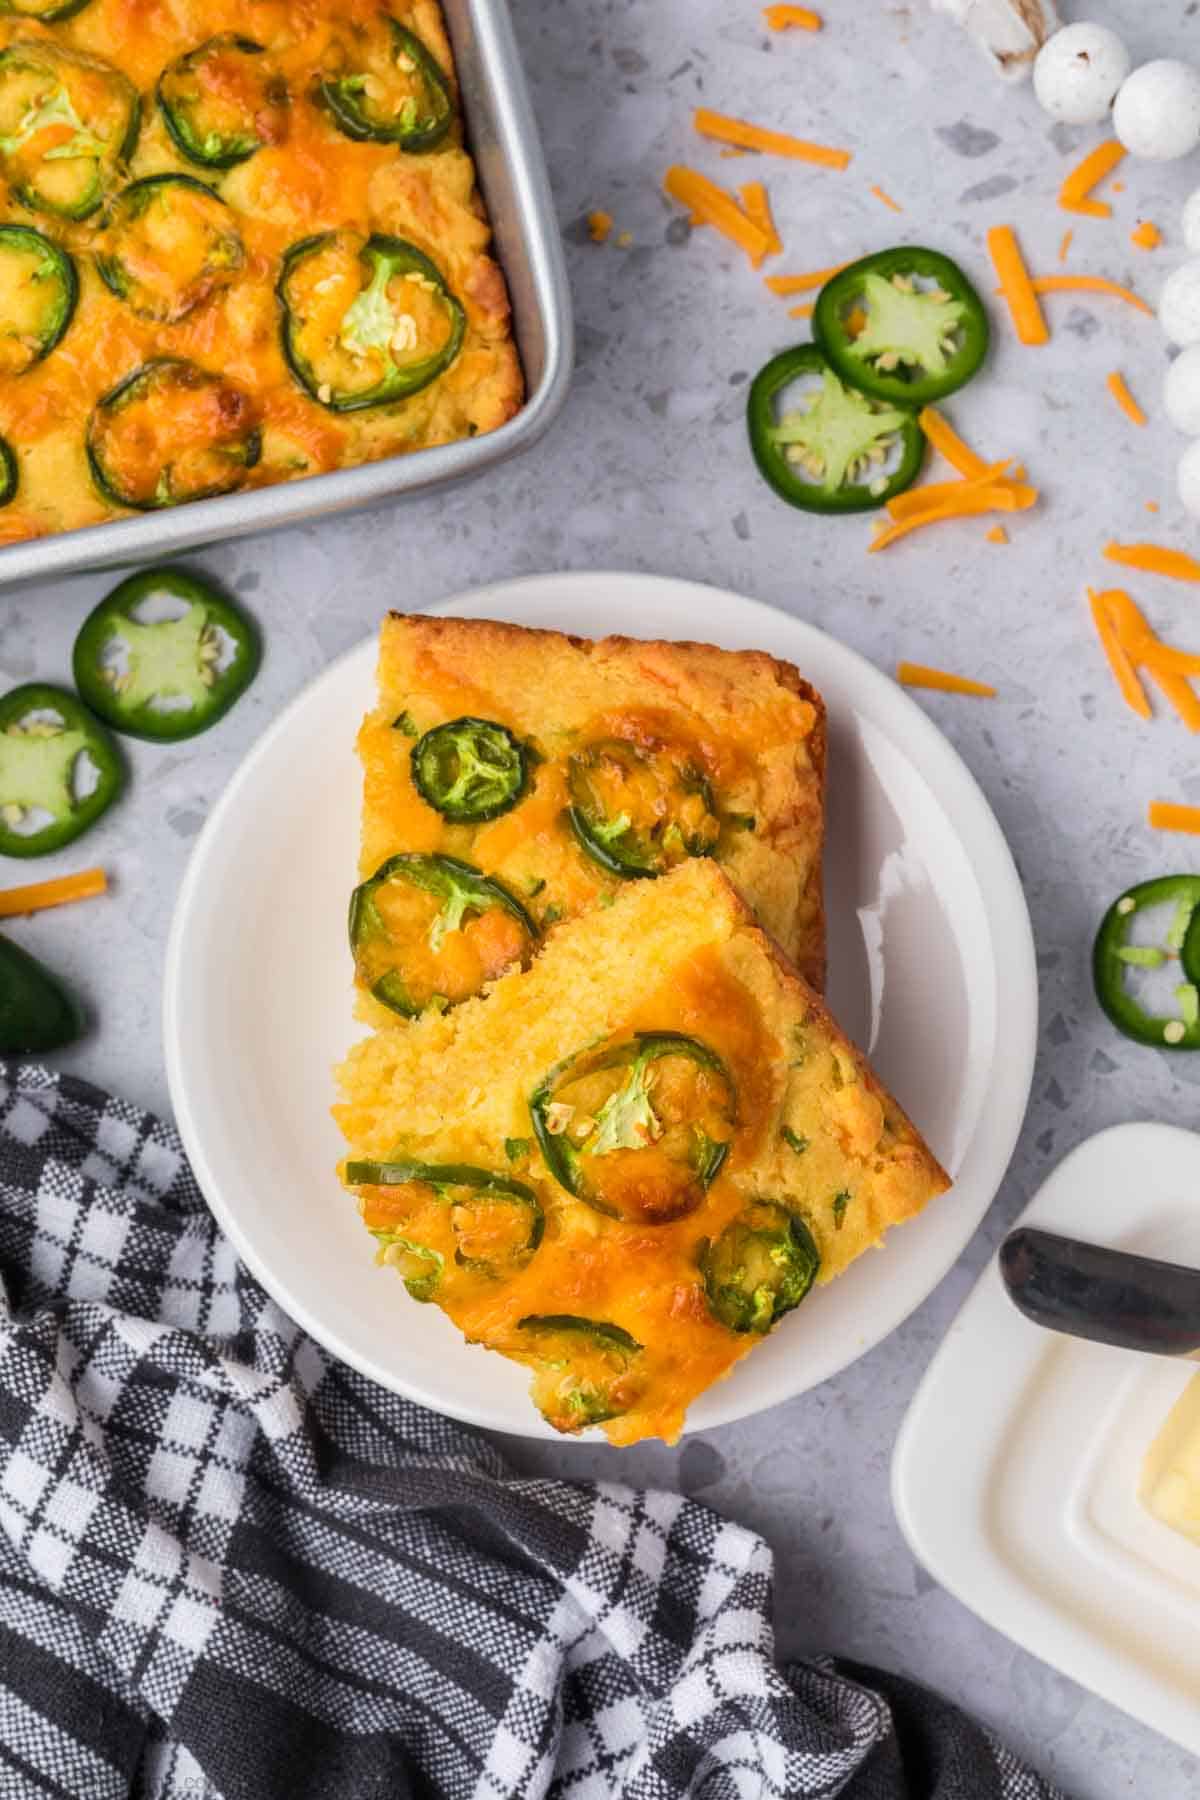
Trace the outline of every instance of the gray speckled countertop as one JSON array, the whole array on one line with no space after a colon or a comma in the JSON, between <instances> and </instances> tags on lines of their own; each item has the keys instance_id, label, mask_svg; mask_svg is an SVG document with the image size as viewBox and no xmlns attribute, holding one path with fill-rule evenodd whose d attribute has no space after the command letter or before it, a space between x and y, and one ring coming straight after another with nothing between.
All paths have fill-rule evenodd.
<instances>
[{"instance_id":1,"label":"gray speckled countertop","mask_svg":"<svg viewBox=\"0 0 1200 1800\"><path fill-rule=\"evenodd\" d=\"M740 590L814 621L886 668L901 654L994 681L1001 697L990 705L928 695L925 703L982 783L1018 858L1032 912L1042 977L1042 1050L1020 1151L985 1225L952 1273L900 1331L834 1382L774 1413L685 1443L630 1452L508 1443L522 1468L678 1485L766 1535L777 1553L779 1637L785 1653L834 1650L904 1668L972 1707L1079 1800L1190 1800L1200 1789L1197 1761L1074 1686L978 1622L915 1567L890 1513L887 1466L900 1419L930 1355L1005 1228L1065 1150L1104 1125L1141 1116L1188 1123L1196 1117L1200 1063L1129 1047L1102 1022L1092 999L1086 955L1098 913L1125 881L1198 862L1194 846L1155 838L1140 822L1153 795L1200 801L1196 745L1170 717L1144 727L1120 707L1090 632L1082 588L1106 575L1098 548L1110 533L1195 547L1200 535L1173 499L1178 439L1155 417L1166 350L1155 322L1110 301L1052 300L1053 342L1041 351L1019 350L1000 312L989 370L951 410L986 453L1023 456L1044 497L1038 513L1014 520L1007 548L984 542L985 523L952 524L869 560L864 521L819 522L784 508L755 477L743 438L745 380L770 353L803 335L739 256L707 232L689 233L658 188L666 164L691 159L724 181L766 176L792 268L820 267L907 236L941 246L990 286L982 239L989 224L1015 221L1032 265L1053 269L1065 225L1076 227L1070 267L1134 281L1151 300L1178 257L1177 216L1200 163L1126 167L1112 222L1065 218L1053 205L1061 174L1098 133L1050 128L1028 91L1002 87L951 23L885 0L825 0L826 32L770 37L754 0L513 0L552 171L578 314L579 368L565 417L539 449L481 483L438 498L232 545L196 559L246 599L264 625L269 655L256 687L217 733L172 750L135 746L133 795L87 842L116 875L115 902L37 918L20 935L76 981L102 1025L65 1063L157 1109L166 1105L159 1032L159 976L172 901L192 842L228 776L267 720L333 657L371 631L388 605L410 606L493 577L560 568L622 567L685 575ZM108 583L88 577L0 596L0 674L64 678L77 623ZM699 100L856 151L845 175L785 162L724 162L692 137L689 111ZM1097 3L1086 10L1127 31L1136 60L1181 51L1196 35L1186 0L1146 0L1138 7ZM1144 577L1134 584L1158 627L1177 641L1198 642L1196 590ZM1153 417L1139 432L1116 411L1103 380L1119 366ZM607 206L633 246L587 243L584 215ZM1148 256L1128 243L1139 215L1161 223L1167 246ZM868 191L878 181L905 207L895 218Z\"/></svg>"}]
</instances>

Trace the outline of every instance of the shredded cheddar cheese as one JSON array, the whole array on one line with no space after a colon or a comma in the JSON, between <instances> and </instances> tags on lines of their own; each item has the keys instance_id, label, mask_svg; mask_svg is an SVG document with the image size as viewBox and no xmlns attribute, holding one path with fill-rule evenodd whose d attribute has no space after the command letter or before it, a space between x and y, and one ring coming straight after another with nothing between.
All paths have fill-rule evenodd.
<instances>
[{"instance_id":1,"label":"shredded cheddar cheese","mask_svg":"<svg viewBox=\"0 0 1200 1800\"><path fill-rule=\"evenodd\" d=\"M1063 235L1059 246L1058 259L1061 264L1066 262L1074 234L1073 229L1068 229Z\"/></svg>"},{"instance_id":2,"label":"shredded cheddar cheese","mask_svg":"<svg viewBox=\"0 0 1200 1800\"><path fill-rule=\"evenodd\" d=\"M1004 481L954 484L958 490L953 496L938 503L913 512L882 529L869 546L871 552L880 551L910 533L927 525L951 519L975 516L995 510L1025 510L1034 505L1039 497L1037 489Z\"/></svg>"},{"instance_id":3,"label":"shredded cheddar cheese","mask_svg":"<svg viewBox=\"0 0 1200 1800\"><path fill-rule=\"evenodd\" d=\"M1127 591L1113 589L1098 596L1088 595L1104 642L1103 618L1115 636L1118 654L1109 653L1109 658L1126 698L1143 717L1151 717L1136 670L1144 671L1192 734L1200 730L1200 701L1191 685L1191 678L1200 675L1200 656L1174 648L1159 639ZM1137 704L1130 692L1131 674L1142 704Z\"/></svg>"},{"instance_id":4,"label":"shredded cheddar cheese","mask_svg":"<svg viewBox=\"0 0 1200 1800\"><path fill-rule=\"evenodd\" d=\"M1124 147L1114 138L1103 143L1091 152L1067 175L1060 189L1058 203L1063 210L1103 218L1111 217L1111 207L1108 203L1091 199L1092 190L1117 167L1126 154Z\"/></svg>"},{"instance_id":5,"label":"shredded cheddar cheese","mask_svg":"<svg viewBox=\"0 0 1200 1800\"><path fill-rule=\"evenodd\" d=\"M1144 313L1153 316L1151 307L1139 296L1131 290L1106 278L1092 275L1054 275L1032 278L1031 286L1036 296L1060 292L1090 292L1107 295L1124 301Z\"/></svg>"},{"instance_id":6,"label":"shredded cheddar cheese","mask_svg":"<svg viewBox=\"0 0 1200 1800\"><path fill-rule=\"evenodd\" d=\"M985 473L987 465L958 435L945 417L928 405L918 414L918 421L929 443L964 478L977 478Z\"/></svg>"},{"instance_id":7,"label":"shredded cheddar cheese","mask_svg":"<svg viewBox=\"0 0 1200 1800\"><path fill-rule=\"evenodd\" d=\"M879 185L872 185L869 192L885 206L896 213L901 213L905 210Z\"/></svg>"},{"instance_id":8,"label":"shredded cheddar cheese","mask_svg":"<svg viewBox=\"0 0 1200 1800\"><path fill-rule=\"evenodd\" d=\"M1120 372L1112 371L1105 380L1109 391L1128 418L1136 425L1143 427L1148 423L1146 415L1132 394Z\"/></svg>"},{"instance_id":9,"label":"shredded cheddar cheese","mask_svg":"<svg viewBox=\"0 0 1200 1800\"><path fill-rule=\"evenodd\" d=\"M824 25L821 15L805 7L791 4L771 4L764 8L764 16L770 30L779 32L792 28L798 28L813 32L820 31Z\"/></svg>"},{"instance_id":10,"label":"shredded cheddar cheese","mask_svg":"<svg viewBox=\"0 0 1200 1800\"><path fill-rule=\"evenodd\" d=\"M1020 343L1033 346L1048 342L1049 333L1037 296L1036 286L1031 280L1012 228L1005 225L991 228L987 235L987 244L1000 285L1000 291L1007 303Z\"/></svg>"},{"instance_id":11,"label":"shredded cheddar cheese","mask_svg":"<svg viewBox=\"0 0 1200 1800\"><path fill-rule=\"evenodd\" d=\"M1158 227L1152 222L1148 220L1142 220L1130 235L1130 240L1134 246L1140 249L1149 251L1159 247L1162 242L1162 234Z\"/></svg>"},{"instance_id":12,"label":"shredded cheddar cheese","mask_svg":"<svg viewBox=\"0 0 1200 1800\"><path fill-rule=\"evenodd\" d=\"M758 181L741 186L739 194L744 212L764 233L769 240L768 256L782 253L783 246L775 224L765 184Z\"/></svg>"},{"instance_id":13,"label":"shredded cheddar cheese","mask_svg":"<svg viewBox=\"0 0 1200 1800\"><path fill-rule=\"evenodd\" d=\"M589 236L593 242L600 244L606 242L612 230L614 222L612 215L606 211L597 209L590 212L587 217L587 224Z\"/></svg>"},{"instance_id":14,"label":"shredded cheddar cheese","mask_svg":"<svg viewBox=\"0 0 1200 1800\"><path fill-rule=\"evenodd\" d=\"M985 534L987 542L998 545L1003 545L1009 542L1008 533L1002 525L996 524Z\"/></svg>"},{"instance_id":15,"label":"shredded cheddar cheese","mask_svg":"<svg viewBox=\"0 0 1200 1800\"><path fill-rule=\"evenodd\" d=\"M1110 540L1104 547L1104 556L1110 561L1143 572L1156 574L1179 580L1200 581L1200 561L1185 553L1145 542L1125 544Z\"/></svg>"},{"instance_id":16,"label":"shredded cheddar cheese","mask_svg":"<svg viewBox=\"0 0 1200 1800\"><path fill-rule=\"evenodd\" d=\"M772 275L764 278L765 285L775 296L786 297L818 289L849 264L845 263L795 275Z\"/></svg>"},{"instance_id":17,"label":"shredded cheddar cheese","mask_svg":"<svg viewBox=\"0 0 1200 1800\"><path fill-rule=\"evenodd\" d=\"M0 891L0 916L5 918L25 915L62 905L99 896L107 891L107 877L103 869L93 868L79 873L24 885Z\"/></svg>"},{"instance_id":18,"label":"shredded cheddar cheese","mask_svg":"<svg viewBox=\"0 0 1200 1800\"><path fill-rule=\"evenodd\" d=\"M1098 594L1089 588L1088 597L1093 619L1103 649L1122 696L1129 707L1145 720L1152 717L1150 705L1133 663L1120 639L1108 610L1108 595Z\"/></svg>"},{"instance_id":19,"label":"shredded cheddar cheese","mask_svg":"<svg viewBox=\"0 0 1200 1800\"><path fill-rule=\"evenodd\" d=\"M952 501L975 487L997 485L1010 468L1010 461L1002 461L983 468L978 476L939 483L928 483L918 487L911 487L886 501L886 509L893 520L906 519Z\"/></svg>"},{"instance_id":20,"label":"shredded cheddar cheese","mask_svg":"<svg viewBox=\"0 0 1200 1800\"><path fill-rule=\"evenodd\" d=\"M759 267L769 251L769 240L765 232L749 218L729 194L697 171L676 165L668 169L664 182L665 191L702 223L711 225L745 252L755 268Z\"/></svg>"},{"instance_id":21,"label":"shredded cheddar cheese","mask_svg":"<svg viewBox=\"0 0 1200 1800\"><path fill-rule=\"evenodd\" d=\"M947 672L902 660L897 666L897 680L905 686L925 688L955 694L985 698L996 697L997 690L989 685Z\"/></svg>"},{"instance_id":22,"label":"shredded cheddar cheese","mask_svg":"<svg viewBox=\"0 0 1200 1800\"><path fill-rule=\"evenodd\" d=\"M788 309L788 316L792 318L810 318L815 310L814 303L804 303Z\"/></svg>"},{"instance_id":23,"label":"shredded cheddar cheese","mask_svg":"<svg viewBox=\"0 0 1200 1800\"><path fill-rule=\"evenodd\" d=\"M1148 825L1158 830L1200 835L1200 807L1153 800L1148 806Z\"/></svg>"},{"instance_id":24,"label":"shredded cheddar cheese","mask_svg":"<svg viewBox=\"0 0 1200 1800\"><path fill-rule=\"evenodd\" d=\"M809 162L832 169L845 170L851 159L851 152L800 139L716 112L708 108L697 108L694 115L694 128L703 136L744 148Z\"/></svg>"}]
</instances>

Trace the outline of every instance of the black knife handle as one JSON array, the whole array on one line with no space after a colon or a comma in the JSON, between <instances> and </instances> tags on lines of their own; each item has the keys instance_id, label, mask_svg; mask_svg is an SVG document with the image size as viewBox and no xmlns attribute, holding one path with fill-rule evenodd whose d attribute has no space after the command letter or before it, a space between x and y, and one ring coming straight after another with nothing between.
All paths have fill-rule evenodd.
<instances>
[{"instance_id":1,"label":"black knife handle","mask_svg":"<svg viewBox=\"0 0 1200 1800\"><path fill-rule=\"evenodd\" d=\"M1010 1234L999 1251L999 1270L1011 1299L1027 1318L1046 1328L1096 1342L1167 1356L1193 1356L1200 1347L1200 1270L1080 1241L1034 1228L1021 1227Z\"/></svg>"}]
</instances>

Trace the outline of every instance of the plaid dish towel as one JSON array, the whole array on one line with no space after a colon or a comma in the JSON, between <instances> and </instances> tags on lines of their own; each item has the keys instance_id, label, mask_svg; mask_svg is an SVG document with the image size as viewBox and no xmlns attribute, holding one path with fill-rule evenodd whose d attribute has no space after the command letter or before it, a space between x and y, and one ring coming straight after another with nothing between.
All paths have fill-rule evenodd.
<instances>
[{"instance_id":1,"label":"plaid dish towel","mask_svg":"<svg viewBox=\"0 0 1200 1800\"><path fill-rule=\"evenodd\" d=\"M773 1656L770 1554L759 1538L674 1495L513 1478L483 1440L374 1386L323 1354L241 1269L204 1205L173 1130L74 1078L0 1062L0 1797L87 1800L389 1800L526 1796L817 1800L1051 1800L1054 1792L955 1710L907 1681L830 1661L778 1669Z\"/></svg>"}]
</instances>

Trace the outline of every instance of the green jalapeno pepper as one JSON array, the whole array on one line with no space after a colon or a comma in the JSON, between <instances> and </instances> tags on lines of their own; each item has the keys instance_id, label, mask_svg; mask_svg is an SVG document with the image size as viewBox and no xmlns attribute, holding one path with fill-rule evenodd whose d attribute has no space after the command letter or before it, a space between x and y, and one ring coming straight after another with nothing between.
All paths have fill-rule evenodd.
<instances>
[{"instance_id":1,"label":"green jalapeno pepper","mask_svg":"<svg viewBox=\"0 0 1200 1800\"><path fill-rule=\"evenodd\" d=\"M535 1370L531 1396L545 1418L557 1430L570 1433L622 1415L636 1399L636 1362L644 1347L627 1331L612 1323L565 1315L529 1315L519 1320L517 1330L530 1341L529 1351L517 1349L523 1360L530 1360Z\"/></svg>"},{"instance_id":2,"label":"green jalapeno pepper","mask_svg":"<svg viewBox=\"0 0 1200 1800\"><path fill-rule=\"evenodd\" d=\"M380 20L380 28L386 27L389 39L370 45L364 35L360 50L350 52L350 56L360 55L370 66L349 68L325 75L318 84L318 94L342 132L355 140L393 143L408 153L423 153L438 147L449 131L455 114L449 84L442 69L418 36L388 16Z\"/></svg>"},{"instance_id":3,"label":"green jalapeno pepper","mask_svg":"<svg viewBox=\"0 0 1200 1800\"><path fill-rule=\"evenodd\" d=\"M16 40L0 53L0 158L16 199L29 208L71 220L85 219L99 207L120 166L130 159L140 129L140 104L137 90L120 71L96 59L41 40Z\"/></svg>"},{"instance_id":4,"label":"green jalapeno pepper","mask_svg":"<svg viewBox=\"0 0 1200 1800\"><path fill-rule=\"evenodd\" d=\"M1127 1037L1153 1047L1186 1050L1200 1049L1200 876L1183 874L1149 880L1128 890L1112 904L1101 923L1093 950L1093 978L1098 1000L1112 1023ZM1167 1016L1150 1015L1134 998L1126 984L1131 969L1160 969L1177 955L1186 979L1175 987L1177 1013ZM1171 904L1174 910L1164 946L1129 944L1129 930L1139 911Z\"/></svg>"},{"instance_id":5,"label":"green jalapeno pepper","mask_svg":"<svg viewBox=\"0 0 1200 1800\"><path fill-rule=\"evenodd\" d=\"M6 439L0 436L0 509L10 503L16 496L19 486L19 465L14 451Z\"/></svg>"},{"instance_id":6,"label":"green jalapeno pepper","mask_svg":"<svg viewBox=\"0 0 1200 1800\"><path fill-rule=\"evenodd\" d=\"M550 1173L566 1190L608 1216L639 1224L666 1223L698 1207L726 1159L736 1126L734 1085L717 1053L695 1039L675 1032L644 1032L614 1043L579 1051L552 1068L529 1098L532 1125Z\"/></svg>"},{"instance_id":7,"label":"green jalapeno pepper","mask_svg":"<svg viewBox=\"0 0 1200 1800\"><path fill-rule=\"evenodd\" d=\"M443 1011L478 990L483 982L528 959L539 932L534 920L505 886L469 864L448 856L402 852L390 858L350 897L349 934L358 982L382 1004L405 1017L415 1017L431 1006ZM451 962L442 957L448 936L464 934L467 944L456 944ZM477 967L463 968L463 948L475 951Z\"/></svg>"},{"instance_id":8,"label":"green jalapeno pepper","mask_svg":"<svg viewBox=\"0 0 1200 1800\"><path fill-rule=\"evenodd\" d=\"M103 396L94 408L87 428L86 449L92 477L101 496L113 504L141 511L152 511L231 492L240 486L261 455L261 437L254 406L248 394L223 377L182 358L163 357L141 365Z\"/></svg>"},{"instance_id":9,"label":"green jalapeno pepper","mask_svg":"<svg viewBox=\"0 0 1200 1800\"><path fill-rule=\"evenodd\" d=\"M39 1054L62 1047L74 1041L84 1029L84 1016L74 997L44 965L8 939L0 938L0 1054Z\"/></svg>"},{"instance_id":10,"label":"green jalapeno pepper","mask_svg":"<svg viewBox=\"0 0 1200 1800\"><path fill-rule=\"evenodd\" d=\"M760 473L782 499L802 510L823 513L849 513L875 509L912 484L921 468L926 439L915 417L903 408L884 407L844 383L816 345L805 344L779 354L760 371L751 386L748 399L748 424L751 446ZM802 380L809 384L798 391L795 404L780 412L775 404L785 389Z\"/></svg>"},{"instance_id":11,"label":"green jalapeno pepper","mask_svg":"<svg viewBox=\"0 0 1200 1800\"><path fill-rule=\"evenodd\" d=\"M78 280L75 264L67 252L33 227L14 224L0 225L0 373L18 376L48 355L63 337L74 313L78 297Z\"/></svg>"},{"instance_id":12,"label":"green jalapeno pepper","mask_svg":"<svg viewBox=\"0 0 1200 1800\"><path fill-rule=\"evenodd\" d=\"M348 1184L390 1187L424 1184L450 1203L451 1222L456 1241L455 1259L458 1264L479 1273L497 1277L510 1274L527 1263L541 1243L545 1224L544 1213L534 1189L510 1176L474 1166L403 1161L375 1162L358 1160L345 1165ZM390 1241L392 1234L385 1228L373 1232L380 1241Z\"/></svg>"},{"instance_id":13,"label":"green jalapeno pepper","mask_svg":"<svg viewBox=\"0 0 1200 1800\"><path fill-rule=\"evenodd\" d=\"M257 673L261 653L258 632L247 616L208 584L175 568L146 570L123 581L91 611L77 636L73 653L73 673L78 691L91 709L119 732L160 742L186 739L215 725L241 696Z\"/></svg>"},{"instance_id":14,"label":"green jalapeno pepper","mask_svg":"<svg viewBox=\"0 0 1200 1800\"><path fill-rule=\"evenodd\" d=\"M863 259L839 271L822 288L815 303L812 322L813 337L842 381L880 401L919 409L950 394L970 380L985 357L989 342L989 321L979 294L956 264L938 252L920 247L900 246Z\"/></svg>"},{"instance_id":15,"label":"green jalapeno pepper","mask_svg":"<svg viewBox=\"0 0 1200 1800\"><path fill-rule=\"evenodd\" d=\"M156 85L156 100L167 131L181 155L196 165L224 171L251 158L261 147L282 141L287 132L289 95L284 80L265 55L263 45L236 33L220 33L165 67Z\"/></svg>"},{"instance_id":16,"label":"green jalapeno pepper","mask_svg":"<svg viewBox=\"0 0 1200 1800\"><path fill-rule=\"evenodd\" d=\"M20 18L36 20L43 24L61 23L75 16L90 4L92 0L3 0L0 12Z\"/></svg>"},{"instance_id":17,"label":"green jalapeno pepper","mask_svg":"<svg viewBox=\"0 0 1200 1800\"><path fill-rule=\"evenodd\" d=\"M161 173L134 181L117 195L109 208L95 254L96 269L107 286L140 317L163 323L177 323L214 293L231 284L244 264L245 250L231 210L213 189L189 174Z\"/></svg>"},{"instance_id":18,"label":"green jalapeno pepper","mask_svg":"<svg viewBox=\"0 0 1200 1800\"><path fill-rule=\"evenodd\" d=\"M411 750L410 763L414 784L425 802L453 823L477 823L494 819L514 807L527 789L529 766L526 749L510 730L496 722L472 717L462 717L436 727L422 735Z\"/></svg>"},{"instance_id":19,"label":"green jalapeno pepper","mask_svg":"<svg viewBox=\"0 0 1200 1800\"><path fill-rule=\"evenodd\" d=\"M689 857L713 855L721 831L710 785L685 749L667 743L641 744L613 738L591 744L568 759L569 823L583 851L607 871L624 878L655 878Z\"/></svg>"},{"instance_id":20,"label":"green jalapeno pepper","mask_svg":"<svg viewBox=\"0 0 1200 1800\"><path fill-rule=\"evenodd\" d=\"M710 1311L722 1323L734 1332L763 1334L806 1297L820 1268L820 1255L811 1233L802 1220L775 1201L755 1200L712 1241L702 1240L697 1255Z\"/></svg>"},{"instance_id":21,"label":"green jalapeno pepper","mask_svg":"<svg viewBox=\"0 0 1200 1800\"><path fill-rule=\"evenodd\" d=\"M408 240L378 233L363 241L350 232L330 231L297 242L285 253L276 290L282 306L281 340L284 356L294 376L312 397L333 412L350 412L398 401L422 391L450 367L460 353L466 332L466 313L435 263Z\"/></svg>"},{"instance_id":22,"label":"green jalapeno pepper","mask_svg":"<svg viewBox=\"0 0 1200 1800\"><path fill-rule=\"evenodd\" d=\"M76 839L94 823L117 798L123 785L124 769L118 748L107 730L87 712L74 695L50 684L22 684L0 698L0 856L33 857L59 849Z\"/></svg>"},{"instance_id":23,"label":"green jalapeno pepper","mask_svg":"<svg viewBox=\"0 0 1200 1800\"><path fill-rule=\"evenodd\" d=\"M406 1235L400 1230L380 1230L371 1231L379 1245L379 1261L399 1272L410 1297L421 1303L428 1303L433 1299L444 1274L445 1260L440 1252Z\"/></svg>"}]
</instances>

